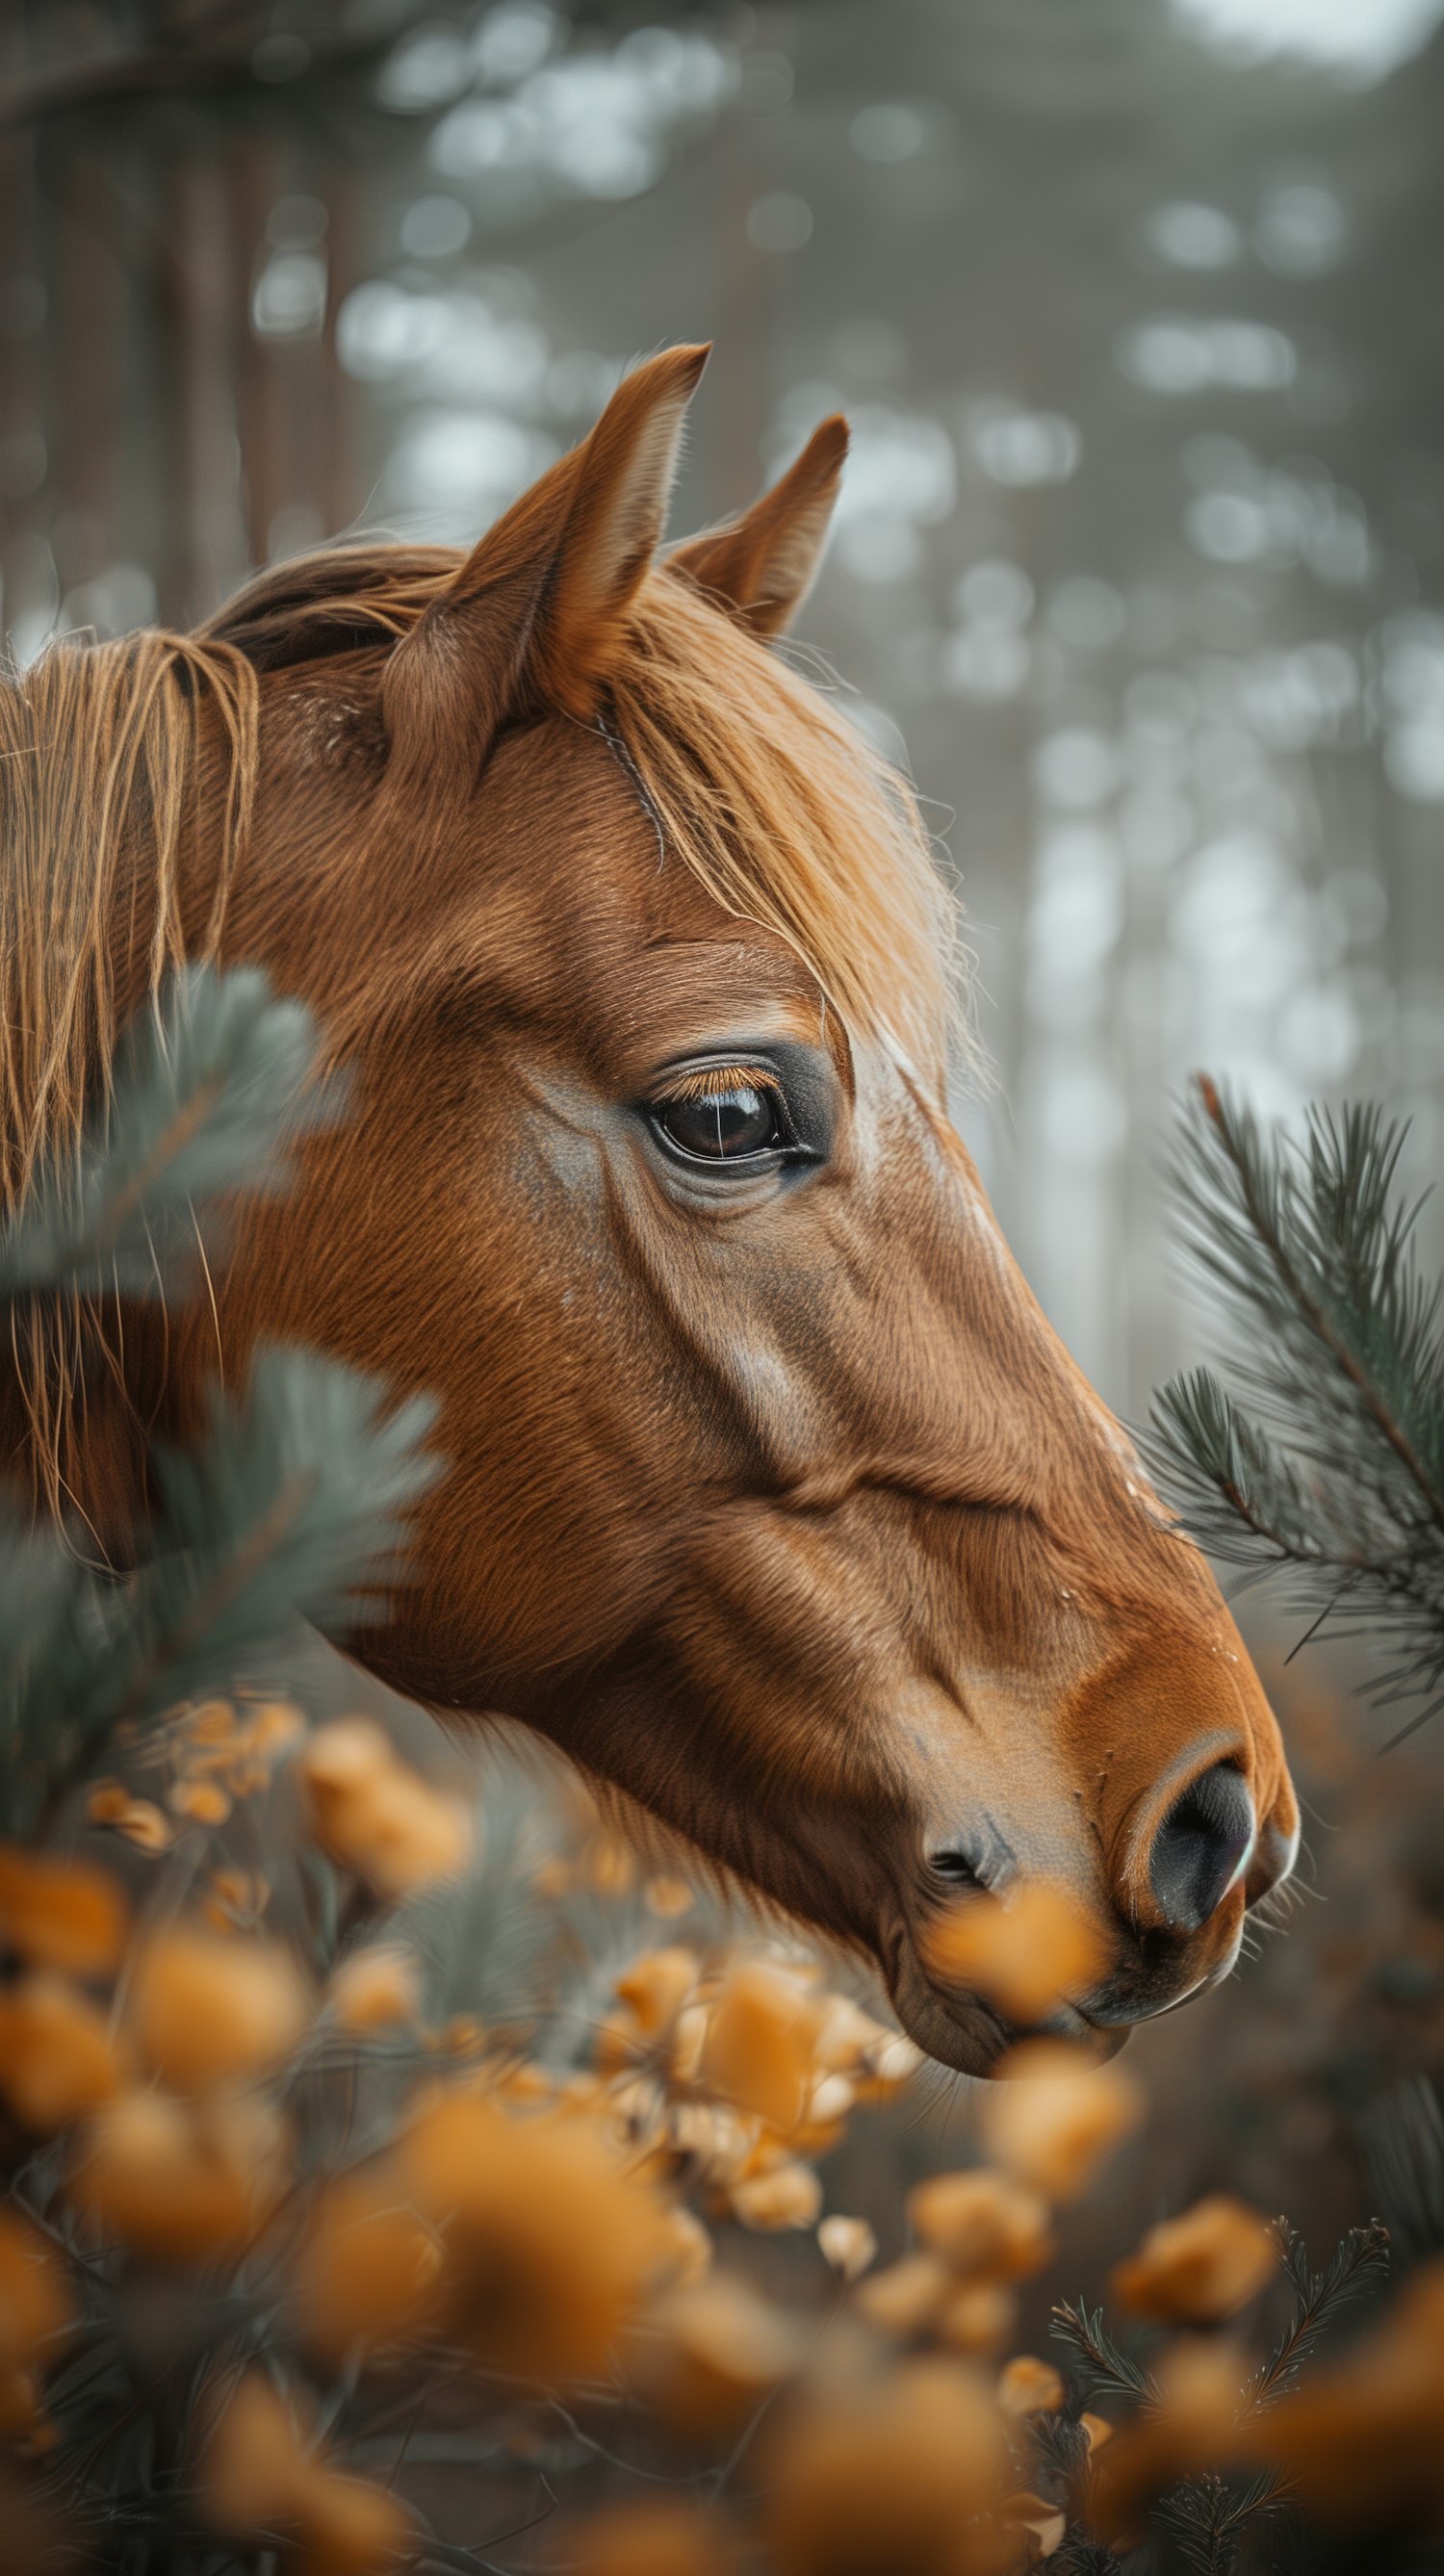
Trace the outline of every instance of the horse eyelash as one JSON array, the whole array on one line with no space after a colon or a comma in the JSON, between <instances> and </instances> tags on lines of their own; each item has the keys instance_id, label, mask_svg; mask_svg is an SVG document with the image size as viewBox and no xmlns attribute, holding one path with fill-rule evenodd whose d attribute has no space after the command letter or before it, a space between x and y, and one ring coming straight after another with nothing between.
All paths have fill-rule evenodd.
<instances>
[{"instance_id":1,"label":"horse eyelash","mask_svg":"<svg viewBox=\"0 0 1444 2576\"><path fill-rule=\"evenodd\" d=\"M764 1093L780 1105L783 1098L780 1084L768 1069L752 1065L734 1064L699 1068L680 1075L661 1096L668 1104L672 1103L721 1098L743 1086Z\"/></svg>"}]
</instances>

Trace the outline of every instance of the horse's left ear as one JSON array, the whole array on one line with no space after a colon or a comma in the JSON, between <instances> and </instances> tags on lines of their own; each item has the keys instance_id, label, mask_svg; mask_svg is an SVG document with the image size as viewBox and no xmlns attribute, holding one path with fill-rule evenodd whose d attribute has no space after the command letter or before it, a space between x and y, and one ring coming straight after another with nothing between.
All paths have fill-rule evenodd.
<instances>
[{"instance_id":1,"label":"horse's left ear","mask_svg":"<svg viewBox=\"0 0 1444 2576\"><path fill-rule=\"evenodd\" d=\"M458 729L481 756L498 727L524 706L552 706L586 721L663 532L685 412L709 353L705 346L682 346L646 361L625 378L587 438L539 479L490 530L392 653L382 688L387 732L407 779L455 756Z\"/></svg>"},{"instance_id":2,"label":"horse's left ear","mask_svg":"<svg viewBox=\"0 0 1444 2576\"><path fill-rule=\"evenodd\" d=\"M809 592L819 564L849 444L848 423L839 415L822 422L800 457L778 483L736 521L681 545L667 559L669 569L679 570L720 601L757 635L769 636L784 630Z\"/></svg>"}]
</instances>

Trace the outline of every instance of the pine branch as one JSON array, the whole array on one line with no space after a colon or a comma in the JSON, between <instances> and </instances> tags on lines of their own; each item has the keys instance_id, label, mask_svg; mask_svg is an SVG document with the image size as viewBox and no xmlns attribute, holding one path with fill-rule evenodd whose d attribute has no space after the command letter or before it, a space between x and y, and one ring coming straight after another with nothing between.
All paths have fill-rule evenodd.
<instances>
[{"instance_id":1,"label":"pine branch","mask_svg":"<svg viewBox=\"0 0 1444 2576\"><path fill-rule=\"evenodd\" d=\"M1311 1629L1332 1619L1335 1634L1387 1635L1396 1652L1372 1687L1378 1704L1414 1695L1424 1703L1409 1723L1420 1724L1444 1694L1444 1349L1437 1293L1418 1274L1413 1241L1419 1210L1397 1197L1398 1168L1407 1130L1370 1107L1311 1113L1303 1144L1263 1140L1254 1120L1204 1081L1191 1110L1177 1185L1182 1240L1195 1266L1221 1289L1239 1350L1231 1373L1250 1410L1205 1370L1173 1382L1156 1397L1146 1449L1193 1536L1251 1578L1284 1570Z\"/></svg>"},{"instance_id":2,"label":"pine branch","mask_svg":"<svg viewBox=\"0 0 1444 2576\"><path fill-rule=\"evenodd\" d=\"M1082 2366L1089 2396L1110 2393L1156 2406L1160 2395L1150 2375L1116 2345L1106 2329L1101 2307L1091 2314L1082 2300L1076 2308L1067 2302L1056 2303L1051 2313L1050 2333L1067 2347Z\"/></svg>"},{"instance_id":3,"label":"pine branch","mask_svg":"<svg viewBox=\"0 0 1444 2576\"><path fill-rule=\"evenodd\" d=\"M176 1266L195 1252L197 1214L223 1196L283 1186L288 1173L280 1139L299 1134L336 1114L337 1087L311 1083L318 1041L312 1016L300 1002L276 998L260 970L217 971L192 965L171 977L157 1011L141 1013L122 1038L109 1097L91 1111L77 1153L41 1172L19 1211L0 1230L0 1297L12 1300L56 1293L162 1295L176 1284Z\"/></svg>"},{"instance_id":4,"label":"pine branch","mask_svg":"<svg viewBox=\"0 0 1444 2576\"><path fill-rule=\"evenodd\" d=\"M375 1619L404 1570L404 1514L435 1477L439 1462L421 1451L434 1409L418 1398L387 1415L377 1382L311 1354L271 1348L257 1355L243 1403L213 1388L207 1436L193 1451L161 1451L155 1461L162 1502L152 1554L131 1579L115 1584L87 1577L39 1641L26 1620L9 1682L8 1738L21 1773L33 1782L37 1757L46 1773L45 1815L96 1765L117 1727L159 1716L186 1697L248 1669L301 1617L326 1630L349 1630Z\"/></svg>"},{"instance_id":5,"label":"pine branch","mask_svg":"<svg viewBox=\"0 0 1444 2576\"><path fill-rule=\"evenodd\" d=\"M1283 2266L1293 2293L1293 2314L1270 2355L1244 2391L1243 2406L1245 2413L1267 2406L1291 2383L1300 2366L1345 2307L1377 2286L1389 2269L1390 2245L1388 2231L1376 2220L1347 2231L1323 2272L1312 2271L1304 2241L1282 2218L1276 2223L1283 2254Z\"/></svg>"}]
</instances>

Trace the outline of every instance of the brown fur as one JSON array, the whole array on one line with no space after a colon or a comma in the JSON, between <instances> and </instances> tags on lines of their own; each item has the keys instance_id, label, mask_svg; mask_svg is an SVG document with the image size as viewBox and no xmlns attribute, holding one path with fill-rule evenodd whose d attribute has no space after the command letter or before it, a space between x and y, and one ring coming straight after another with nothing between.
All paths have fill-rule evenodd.
<instances>
[{"instance_id":1,"label":"brown fur","mask_svg":"<svg viewBox=\"0 0 1444 2576\"><path fill-rule=\"evenodd\" d=\"M994 2016L925 1969L921 1939L945 1888L931 1856L965 1844L985 1877L1032 1869L1067 1880L1106 1926L1113 1966L1087 2010L1109 2027L1161 2006L1230 1963L1243 1910L1287 1865L1296 1820L1276 1728L1204 1564L1158 1509L1121 1434L1053 1337L1004 1247L941 1099L953 1012L949 909L906 788L761 641L807 587L841 450L832 437L744 522L652 570L682 411L701 353L682 350L636 370L595 431L463 560L441 551L341 549L265 576L196 638L60 649L8 702L6 1190L74 1136L124 1020L179 954L257 960L312 1005L353 1077L353 1117L308 1145L292 1201L250 1214L206 1319L129 1317L101 1367L92 1316L0 1395L15 1471L119 1551L143 1501L143 1423L183 1436L216 1355L238 1377L258 1336L292 1334L438 1397L449 1472L418 1514L416 1582L358 1651L395 1686L457 1717L516 1716L785 1906L875 1954L910 2027L954 2064L986 2065L1003 2037ZM716 1066L782 1063L830 1134L815 1166L761 1177L675 1169L654 1141L645 1106ZM1149 1880L1154 1834L1181 1789L1225 1758L1248 1779L1262 1828L1255 1866L1195 1934L1166 1922Z\"/></svg>"}]
</instances>

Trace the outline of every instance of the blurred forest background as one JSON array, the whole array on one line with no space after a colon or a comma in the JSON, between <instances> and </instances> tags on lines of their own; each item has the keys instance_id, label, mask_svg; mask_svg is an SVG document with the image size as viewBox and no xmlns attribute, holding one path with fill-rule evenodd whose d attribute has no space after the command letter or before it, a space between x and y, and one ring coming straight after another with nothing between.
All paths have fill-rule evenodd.
<instances>
[{"instance_id":1,"label":"blurred forest background","mask_svg":"<svg viewBox=\"0 0 1444 2576\"><path fill-rule=\"evenodd\" d=\"M191 620L254 567L358 524L465 542L585 427L631 357L678 337L717 341L676 510L679 533L743 503L829 409L849 411L856 441L830 561L803 623L863 723L905 754L964 885L996 1089L958 1105L1002 1220L1045 1306L1108 1399L1136 1420L1155 1381L1206 1346L1208 1317L1170 1261L1162 1171L1177 1088L1203 1065L1271 1115L1362 1092L1413 1116L1409 1181L1431 1179L1444 1135L1444 330L1437 275L1444 179L1444 0L795 0L789 7L287 0L9 0L0 18L0 540L4 624L22 663L60 631ZM1395 2078L1439 2059L1444 2020L1444 1882L1432 1737L1382 1761L1320 1660L1271 1674L1307 1800L1315 1904L1223 1994L1138 2043L1157 2117L1068 2242L1081 2280L1127 2228L1221 2180L1323 2232L1363 2214L1360 2118ZM937 2159L922 2130L854 2129L830 2197L896 2239L896 2173Z\"/></svg>"}]
</instances>

